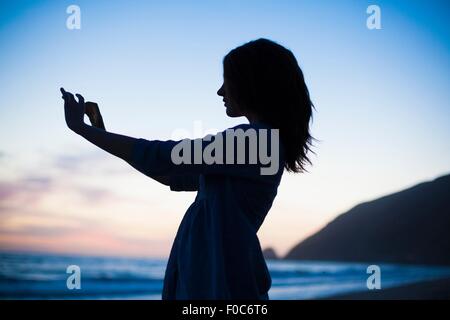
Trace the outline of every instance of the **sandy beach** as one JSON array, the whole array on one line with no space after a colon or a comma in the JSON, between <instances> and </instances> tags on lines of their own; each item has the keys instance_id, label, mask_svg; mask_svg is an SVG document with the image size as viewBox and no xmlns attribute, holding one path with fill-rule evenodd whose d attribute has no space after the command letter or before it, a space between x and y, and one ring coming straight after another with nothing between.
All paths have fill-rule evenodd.
<instances>
[{"instance_id":1,"label":"sandy beach","mask_svg":"<svg viewBox=\"0 0 450 320\"><path fill-rule=\"evenodd\" d=\"M327 300L450 300L450 278L444 279L423 282L397 287L378 290L359 292L336 296L327 298Z\"/></svg>"}]
</instances>

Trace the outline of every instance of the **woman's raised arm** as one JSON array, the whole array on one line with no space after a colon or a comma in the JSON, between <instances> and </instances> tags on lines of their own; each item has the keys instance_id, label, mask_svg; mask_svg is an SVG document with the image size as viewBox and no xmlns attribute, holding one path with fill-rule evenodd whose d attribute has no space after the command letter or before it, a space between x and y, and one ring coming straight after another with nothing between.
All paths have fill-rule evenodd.
<instances>
[{"instance_id":1,"label":"woman's raised arm","mask_svg":"<svg viewBox=\"0 0 450 320\"><path fill-rule=\"evenodd\" d=\"M95 145L109 153L114 155L124 160L129 163L132 161L132 155L133 149L135 144L138 139L131 137L123 135L108 132L104 130L91 126L84 124L79 130L78 134ZM148 175L148 176L157 181L165 185L170 186L170 179L168 176L164 176Z\"/></svg>"},{"instance_id":2,"label":"woman's raised arm","mask_svg":"<svg viewBox=\"0 0 450 320\"><path fill-rule=\"evenodd\" d=\"M64 101L65 118L67 126L73 131L92 143L105 151L122 159L128 162L131 161L133 148L137 140L137 139L119 134L111 133L96 127L90 126L84 123L85 105L84 98L79 94L75 94L78 98L78 103L75 99L72 93L68 92L61 88L62 97Z\"/></svg>"}]
</instances>

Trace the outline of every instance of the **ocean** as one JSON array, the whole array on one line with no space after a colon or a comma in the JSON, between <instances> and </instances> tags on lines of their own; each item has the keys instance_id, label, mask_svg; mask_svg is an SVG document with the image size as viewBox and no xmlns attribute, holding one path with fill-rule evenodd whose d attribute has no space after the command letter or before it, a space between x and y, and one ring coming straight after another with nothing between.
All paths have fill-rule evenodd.
<instances>
[{"instance_id":1,"label":"ocean","mask_svg":"<svg viewBox=\"0 0 450 320\"><path fill-rule=\"evenodd\" d=\"M148 258L126 258L79 256L69 256L46 254L0 253L0 299L161 299L164 273L167 260ZM267 261L272 278L272 286L269 292L270 299L312 299L328 297L340 294L368 290L366 282L370 275L367 271L368 263L355 263L273 260ZM450 268L442 267L379 264L381 272L380 277L381 289L428 280L450 277ZM72 275L66 272L69 265L79 266L81 274L80 279L80 289L67 289L67 279Z\"/></svg>"}]
</instances>

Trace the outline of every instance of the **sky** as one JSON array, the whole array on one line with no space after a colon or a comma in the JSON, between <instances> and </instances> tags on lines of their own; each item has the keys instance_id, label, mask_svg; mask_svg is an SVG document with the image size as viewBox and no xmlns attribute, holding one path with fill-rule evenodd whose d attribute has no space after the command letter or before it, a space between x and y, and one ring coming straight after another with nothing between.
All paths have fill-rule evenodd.
<instances>
[{"instance_id":1,"label":"sky","mask_svg":"<svg viewBox=\"0 0 450 320\"><path fill-rule=\"evenodd\" d=\"M30 251L98 255L167 257L179 223L196 194L174 192L136 171L125 162L105 153L73 133L65 125L59 86L99 103L107 130L139 138L167 140L177 135L199 136L246 122L243 118L227 119L221 98L215 94L222 83L222 58L232 49L248 41L262 37L269 38L292 50L302 69L316 109L311 132L318 141L314 146L313 164L305 174L284 174L275 202L258 234L262 247L273 247L281 256L304 238L319 230L335 217L356 205L450 172L450 92L450 34L448 1L265 1L100 1L0 1L0 250ZM67 6L77 4L81 11L81 29L66 28ZM366 8L374 3L381 9L381 29L368 29Z\"/></svg>"}]
</instances>

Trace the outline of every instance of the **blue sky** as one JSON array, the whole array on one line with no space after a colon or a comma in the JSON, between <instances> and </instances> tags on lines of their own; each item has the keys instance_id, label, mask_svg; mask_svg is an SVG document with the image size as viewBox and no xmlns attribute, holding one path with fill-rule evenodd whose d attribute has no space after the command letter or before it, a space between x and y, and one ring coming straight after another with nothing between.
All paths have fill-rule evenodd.
<instances>
[{"instance_id":1,"label":"blue sky","mask_svg":"<svg viewBox=\"0 0 450 320\"><path fill-rule=\"evenodd\" d=\"M231 49L251 39L267 37L291 49L300 63L317 110L313 124L313 134L319 140L310 173L299 175L285 174L273 207L259 233L263 246L274 246L281 254L304 237L316 231L331 219L354 205L450 172L449 86L450 36L448 17L450 5L444 1L232 1L0 1L0 16L0 248L86 253L106 253L166 256L178 224L193 195L172 193L73 134L65 126L59 87L83 94L86 99L99 103L107 128L114 132L150 139L168 139L178 130L193 131L195 121L201 121L201 128L220 130L245 121L226 117L221 99L215 94L222 81L222 58ZM381 9L381 30L366 29L366 7L376 3ZM71 3L81 7L81 30L68 30L66 9ZM81 233L87 242L79 240Z\"/></svg>"}]
</instances>

